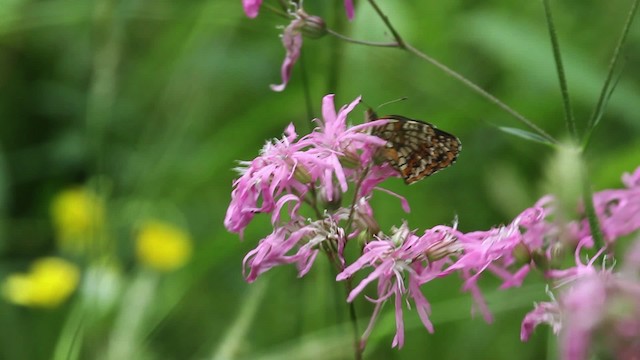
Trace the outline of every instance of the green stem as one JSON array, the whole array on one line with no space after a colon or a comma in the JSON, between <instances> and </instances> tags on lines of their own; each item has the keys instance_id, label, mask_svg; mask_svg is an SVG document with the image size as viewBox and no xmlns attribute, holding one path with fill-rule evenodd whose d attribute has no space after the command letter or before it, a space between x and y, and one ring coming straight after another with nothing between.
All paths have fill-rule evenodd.
<instances>
[{"instance_id":1,"label":"green stem","mask_svg":"<svg viewBox=\"0 0 640 360\"><path fill-rule=\"evenodd\" d=\"M563 65L558 38L553 19L551 8L549 4L549 0L542 0L545 12L545 16L547 21L547 25L551 42L554 59L563 101L563 105L565 114L565 120L570 136L574 141L578 141L578 135L570 101L570 99L567 82Z\"/></svg>"},{"instance_id":2,"label":"green stem","mask_svg":"<svg viewBox=\"0 0 640 360\"><path fill-rule=\"evenodd\" d=\"M361 345L361 339L359 330L358 325L358 321L357 314L354 302L349 302L349 314L350 320L352 327L353 341L354 351L354 356L355 360L362 360L363 353L363 349ZM334 267L337 272L334 275L334 279L338 272L339 273L344 270L344 265L340 263L340 262L335 255L334 257L335 251L327 251L329 258L330 262ZM345 288L346 294L345 298L347 298L353 289L352 278L347 278L345 281Z\"/></svg>"},{"instance_id":3,"label":"green stem","mask_svg":"<svg viewBox=\"0 0 640 360\"><path fill-rule=\"evenodd\" d=\"M435 66L448 75L459 81L475 92L500 108L528 127L553 144L558 144L557 140L524 116L485 90L462 75L458 73L431 57L408 45L405 49Z\"/></svg>"},{"instance_id":4,"label":"green stem","mask_svg":"<svg viewBox=\"0 0 640 360\"><path fill-rule=\"evenodd\" d=\"M581 176L583 199L585 210L590 229L596 248L600 248L606 245L596 212L593 200L593 193L589 179L586 161L583 160L582 172Z\"/></svg>"},{"instance_id":5,"label":"green stem","mask_svg":"<svg viewBox=\"0 0 640 360\"><path fill-rule=\"evenodd\" d=\"M95 2L92 17L92 25L95 36L96 49L93 54L85 117L86 125L86 135L89 145L90 153L93 157L90 172L95 178L93 189L96 194L106 199L108 187L104 177L106 158L106 146L105 135L109 126L113 123L114 106L117 98L118 84L118 69L123 53L123 47L125 32L125 19L122 13L124 3L118 0L101 0ZM110 243L106 238L106 232L92 229L91 256L99 257L111 251Z\"/></svg>"},{"instance_id":6,"label":"green stem","mask_svg":"<svg viewBox=\"0 0 640 360\"><path fill-rule=\"evenodd\" d=\"M112 327L107 349L105 359L109 360L130 359L139 358L143 352L145 341L144 335L149 329L148 322L151 306L155 300L155 296L159 280L158 274L143 270L136 274L123 295L122 307L115 319Z\"/></svg>"},{"instance_id":7,"label":"green stem","mask_svg":"<svg viewBox=\"0 0 640 360\"><path fill-rule=\"evenodd\" d=\"M315 215L317 216L318 220L320 220L324 219L322 212L318 209L317 204L317 194L316 189L314 184L311 184L309 188L309 196L305 196L304 201L311 206L314 211Z\"/></svg>"},{"instance_id":8,"label":"green stem","mask_svg":"<svg viewBox=\"0 0 640 360\"><path fill-rule=\"evenodd\" d=\"M84 301L78 301L67 316L66 320L58 339L52 358L55 360L74 360L79 358L80 350L83 342L84 334Z\"/></svg>"},{"instance_id":9,"label":"green stem","mask_svg":"<svg viewBox=\"0 0 640 360\"><path fill-rule=\"evenodd\" d=\"M558 142L550 135L521 114L462 75L405 42L401 36L396 30L388 18L377 4L375 0L368 0L376 12L378 14L392 34L397 44L396 47L405 50L418 57L428 62L442 71L449 76L457 80L475 92L500 108L552 143L557 144Z\"/></svg>"},{"instance_id":10,"label":"green stem","mask_svg":"<svg viewBox=\"0 0 640 360\"><path fill-rule=\"evenodd\" d=\"M406 48L407 45L403 39L392 24L389 19L374 0L369 0L370 5L373 7L376 12L381 18L391 33L398 44L398 47L402 48Z\"/></svg>"},{"instance_id":11,"label":"green stem","mask_svg":"<svg viewBox=\"0 0 640 360\"><path fill-rule=\"evenodd\" d=\"M326 29L329 34L335 37L344 41L356 44L377 47L399 47L398 42L389 42L385 43L379 42L373 42L362 40L354 39L347 36L341 34L331 29Z\"/></svg>"},{"instance_id":12,"label":"green stem","mask_svg":"<svg viewBox=\"0 0 640 360\"><path fill-rule=\"evenodd\" d=\"M303 89L303 93L307 115L307 119L306 123L309 131L313 130L313 120L314 116L311 97L310 87L308 78L306 68L304 53L301 51L299 62L300 60L300 68L301 78Z\"/></svg>"},{"instance_id":13,"label":"green stem","mask_svg":"<svg viewBox=\"0 0 640 360\"><path fill-rule=\"evenodd\" d=\"M630 9L624 25L623 30L617 43L610 61L607 76L600 93L598 101L590 118L582 146L584 150L587 147L593 130L598 123L604 111L604 107L607 99L610 93L611 82L614 76L614 72L619 61L621 49L626 41L628 33L640 3L640 0L634 0Z\"/></svg>"},{"instance_id":14,"label":"green stem","mask_svg":"<svg viewBox=\"0 0 640 360\"><path fill-rule=\"evenodd\" d=\"M357 316L354 302L350 302L349 305L350 320L351 320L354 339L354 354L356 360L361 360L363 351L361 344L361 340L357 322ZM355 212L355 208L358 201L360 188L370 168L366 168L361 175L354 189L354 195L349 214L345 228L345 240L346 242L346 237L351 231L351 225L352 225ZM352 282L352 278L348 278L345 283L346 293L347 298L353 289ZM344 270L344 266L336 261L336 268L341 271Z\"/></svg>"},{"instance_id":15,"label":"green stem","mask_svg":"<svg viewBox=\"0 0 640 360\"><path fill-rule=\"evenodd\" d=\"M282 17L286 18L290 18L291 16L286 12L287 5L283 3L281 3L281 8L283 9L279 9L272 5L267 3L263 3L262 6L263 7L268 10Z\"/></svg>"},{"instance_id":16,"label":"green stem","mask_svg":"<svg viewBox=\"0 0 640 360\"><path fill-rule=\"evenodd\" d=\"M336 93L339 85L340 76L339 75L340 61L344 52L344 43L337 38L331 38L329 65L327 75L327 93ZM337 1L333 1L333 7L335 10L333 16L333 21L335 29L340 33L343 33L346 26L346 20L340 6L337 5Z\"/></svg>"},{"instance_id":17,"label":"green stem","mask_svg":"<svg viewBox=\"0 0 640 360\"><path fill-rule=\"evenodd\" d=\"M357 315L354 302L353 301L349 303L349 308L350 320L352 325L352 329L354 338L354 358L357 360L361 360L363 355L363 350L361 346L361 340L359 330L358 328ZM345 285L347 294L347 298L353 289L352 282L351 278L347 278Z\"/></svg>"},{"instance_id":18,"label":"green stem","mask_svg":"<svg viewBox=\"0 0 640 360\"><path fill-rule=\"evenodd\" d=\"M211 357L214 360L224 360L231 359L238 356L246 342L251 326L260 307L264 303L264 299L267 289L268 279L262 279L251 286L250 286L242 304L239 312L232 324L227 327L226 333L223 337L221 343L217 345Z\"/></svg>"},{"instance_id":19,"label":"green stem","mask_svg":"<svg viewBox=\"0 0 640 360\"><path fill-rule=\"evenodd\" d=\"M359 196L358 196L362 183L366 176L369 170L368 166L363 172L360 177L354 189L354 195L347 221L347 223L345 227L346 231L345 231L348 235L351 231L351 227L353 219Z\"/></svg>"}]
</instances>

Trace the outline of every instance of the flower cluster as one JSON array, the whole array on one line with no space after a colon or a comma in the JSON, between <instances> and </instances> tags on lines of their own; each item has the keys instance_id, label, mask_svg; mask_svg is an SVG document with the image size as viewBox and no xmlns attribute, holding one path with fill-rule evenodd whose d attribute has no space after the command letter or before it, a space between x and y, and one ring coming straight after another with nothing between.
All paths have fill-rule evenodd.
<instances>
[{"instance_id":1,"label":"flower cluster","mask_svg":"<svg viewBox=\"0 0 640 360\"><path fill-rule=\"evenodd\" d=\"M461 232L456 226L439 225L420 233L404 223L387 234L378 225L369 202L374 190L389 191L378 187L381 181L399 174L387 164L375 162L377 150L385 141L369 134L368 128L386 123L383 119L355 126L347 126L347 116L359 102L359 98L335 112L332 94L323 99L322 118L312 133L299 138L292 124L288 126L282 139L268 142L259 156L239 169L241 175L235 182L225 221L227 230L241 234L257 213L270 214L273 231L245 256L243 266L247 281L252 282L261 274L278 265L296 264L300 278L309 271L320 252L327 254L338 270L337 281L352 281L357 273L362 280L351 289L346 301L351 302L366 291L368 285L375 283L376 295L365 297L376 305L361 342L363 348L385 302L394 299L396 319L396 334L391 345L400 347L404 345L403 304L413 305L428 332L434 331L430 318L431 307L420 289L429 282L454 274L464 279L463 290L471 294L478 310L487 322L492 322L492 315L478 285L479 278L488 272L502 280L502 289L520 286L531 270L539 270L551 281L557 281L570 289L558 302L540 304L522 322L522 339L526 340L538 323L549 323L558 331L573 327L563 324L568 321L576 327L566 308L577 309L582 305L576 299L583 287L602 286L606 295L610 290L636 301L636 293L630 290L629 281L613 277L610 270L596 270L593 259L585 265L579 260L584 249L593 249L594 244L588 222L584 216L572 222L559 222L557 201L551 196L545 196L506 225L483 231ZM633 174L624 176L625 189L607 190L594 194L596 212L609 247L616 239L640 229L640 168ZM593 328L604 321L601 315L580 330L565 331L574 343L576 337L584 340ZM346 246L358 237L361 257L348 265L343 255ZM559 254L576 253L576 267L555 269ZM342 201L347 190L354 192L353 201L344 205ZM407 201L400 196L405 211L410 210ZM640 246L633 261L640 263ZM302 214L315 214L315 221ZM596 258L608 248L597 250ZM588 334L577 336L575 331Z\"/></svg>"},{"instance_id":2,"label":"flower cluster","mask_svg":"<svg viewBox=\"0 0 640 360\"><path fill-rule=\"evenodd\" d=\"M299 139L292 124L288 126L282 139L268 142L257 158L239 168L241 175L234 183L231 202L224 221L227 230L241 234L257 213L270 214L274 232L261 240L257 248L250 252L244 260L245 265L249 270L247 280L252 281L260 274L279 264L297 263L301 277L308 271L319 250L323 248L335 248L336 261L343 263L342 250L348 241L364 231L370 231L373 217L368 201L376 185L390 176L398 176L387 164L375 164L374 158L377 148L387 143L380 138L367 134L367 128L383 124L385 119L351 127L347 126L347 116L359 102L360 98L343 107L336 114L333 95L326 95L323 101L322 110L323 120L317 120L318 127L311 133ZM351 189L358 200L349 207L340 207L343 194ZM317 217L316 221L309 221L301 212L302 204L307 204ZM350 223L342 228L339 223Z\"/></svg>"},{"instance_id":3,"label":"flower cluster","mask_svg":"<svg viewBox=\"0 0 640 360\"><path fill-rule=\"evenodd\" d=\"M536 304L535 309L526 316L522 324L521 335L522 340L528 340L536 326L543 323L550 324L554 333L560 335L562 359L588 359L594 348L609 351L601 354L603 358L634 359L640 352L640 278L640 263L637 257L640 244L640 239L633 245L634 249L626 258L623 269L617 273L611 268L597 268L593 263L596 257L586 264L578 263L574 269L557 274L559 297L552 296L553 301Z\"/></svg>"},{"instance_id":4,"label":"flower cluster","mask_svg":"<svg viewBox=\"0 0 640 360\"><path fill-rule=\"evenodd\" d=\"M376 307L363 341L369 333L383 302L394 295L397 330L393 345L403 346L402 297L412 298L423 324L430 331L434 331L429 319L430 306L419 287L430 281L456 272L464 278L463 290L470 292L485 320L489 322L492 318L477 283L480 275L487 271L502 279L502 289L520 286L531 269L539 269L551 280L566 285L576 283L563 295L561 303L542 303L524 319L521 338L526 341L537 324L544 322L550 323L558 332L565 322L569 324L563 338L566 359L581 359L585 356L573 356L581 351L586 354L589 336L610 318L607 313L596 313L591 321L581 325L584 309L606 309L604 302L620 306L619 302L630 304L623 314L637 316L640 312L640 283L637 278L640 273L640 240L630 262L636 278L635 284L628 277L620 278L612 275L610 270L597 270L593 261L608 248L601 248L588 264L580 262L581 249L594 247L587 219L582 219L566 224L554 222L555 200L546 195L531 208L525 210L508 225L484 231L460 232L455 227L437 226L418 236L404 225L389 237L379 236L365 246L362 256L338 275L337 280L346 280L357 271L367 267L373 270L350 294L347 301L351 301L370 283L377 279L377 292ZM640 167L634 173L623 177L627 189L607 190L594 194L596 211L609 246L617 239L640 229ZM631 340L640 336L640 323L622 316L618 328L620 344L617 348L623 353L637 353L640 344ZM576 267L555 270L550 266L563 248L575 248ZM596 290L602 293L600 305L590 303L599 299L587 294ZM559 319L559 312L568 312L567 318Z\"/></svg>"},{"instance_id":5,"label":"flower cluster","mask_svg":"<svg viewBox=\"0 0 640 360\"><path fill-rule=\"evenodd\" d=\"M585 219L570 225L578 243L575 252L575 266L567 269L549 270L545 274L557 284L554 288L557 295L551 293L552 301L539 303L524 319L521 330L521 340L528 340L537 325L545 323L550 325L555 333L560 335L562 359L588 359L595 349L599 349L603 358L634 359L640 352L640 272L640 237L634 242L624 258L623 265L619 271L615 271L614 266L607 267L606 256L602 261L602 266L596 266L596 261L606 251L611 254L611 247L618 238L636 232L640 227L640 167L634 173L622 175L626 189L607 190L594 194L594 203L607 245L596 252L595 256L585 264L580 259L582 248L594 245Z\"/></svg>"}]
</instances>

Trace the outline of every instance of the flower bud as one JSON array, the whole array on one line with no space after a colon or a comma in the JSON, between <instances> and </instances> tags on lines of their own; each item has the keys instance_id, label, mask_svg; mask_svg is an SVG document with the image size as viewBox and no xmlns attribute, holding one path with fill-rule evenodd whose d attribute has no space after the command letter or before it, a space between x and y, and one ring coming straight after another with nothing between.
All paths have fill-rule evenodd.
<instances>
[{"instance_id":1,"label":"flower bud","mask_svg":"<svg viewBox=\"0 0 640 360\"><path fill-rule=\"evenodd\" d=\"M462 253L463 249L461 245L454 236L450 235L446 235L440 242L435 243L426 250L425 254L426 258L430 261L436 261L452 255L458 255Z\"/></svg>"},{"instance_id":2,"label":"flower bud","mask_svg":"<svg viewBox=\"0 0 640 360\"><path fill-rule=\"evenodd\" d=\"M412 233L409 229L405 221L399 228L393 227L392 230L393 233L391 237L391 241L397 246L402 245Z\"/></svg>"},{"instance_id":3,"label":"flower bud","mask_svg":"<svg viewBox=\"0 0 640 360\"><path fill-rule=\"evenodd\" d=\"M302 27L302 31L303 35L313 39L317 39L323 37L327 32L326 25L323 19L317 16L310 15L306 14L303 10L298 10L297 14L304 21L304 25Z\"/></svg>"},{"instance_id":4,"label":"flower bud","mask_svg":"<svg viewBox=\"0 0 640 360\"><path fill-rule=\"evenodd\" d=\"M361 198L356 205L355 210L354 218L357 228L367 232L370 236L377 235L380 231L380 226L376 220L373 216L373 212L370 207L365 198Z\"/></svg>"},{"instance_id":5,"label":"flower bud","mask_svg":"<svg viewBox=\"0 0 640 360\"><path fill-rule=\"evenodd\" d=\"M370 237L371 236L378 234L381 230L379 225L375 219L372 215L357 208L355 216L355 219L359 227L366 230Z\"/></svg>"},{"instance_id":6,"label":"flower bud","mask_svg":"<svg viewBox=\"0 0 640 360\"><path fill-rule=\"evenodd\" d=\"M342 201L342 194L341 190L337 184L334 184L333 187L332 196L330 200L325 187L320 187L317 198L318 202L322 205L323 208L331 212L333 212L340 208Z\"/></svg>"},{"instance_id":7,"label":"flower bud","mask_svg":"<svg viewBox=\"0 0 640 360\"><path fill-rule=\"evenodd\" d=\"M294 178L300 182L300 183L307 184L312 183L313 179L310 173L305 167L300 164L297 164L294 171Z\"/></svg>"},{"instance_id":8,"label":"flower bud","mask_svg":"<svg viewBox=\"0 0 640 360\"><path fill-rule=\"evenodd\" d=\"M344 167L350 169L355 169L359 167L361 165L359 157L356 154L345 152L344 155L340 156L339 159L340 164Z\"/></svg>"},{"instance_id":9,"label":"flower bud","mask_svg":"<svg viewBox=\"0 0 640 360\"><path fill-rule=\"evenodd\" d=\"M546 192L553 194L556 200L556 219L560 225L581 216L576 213L576 208L575 204L580 203L582 186L581 177L584 172L584 166L581 151L579 147L570 143L559 146L556 154L553 158L549 159L546 166L547 170ZM565 237L572 238L561 233L561 241Z\"/></svg>"}]
</instances>

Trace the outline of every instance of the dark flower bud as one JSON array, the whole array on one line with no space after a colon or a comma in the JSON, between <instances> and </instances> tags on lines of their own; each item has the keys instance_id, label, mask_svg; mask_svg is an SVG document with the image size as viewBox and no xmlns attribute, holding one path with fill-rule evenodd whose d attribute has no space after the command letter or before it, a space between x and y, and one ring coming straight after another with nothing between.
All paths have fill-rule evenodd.
<instances>
[{"instance_id":1,"label":"dark flower bud","mask_svg":"<svg viewBox=\"0 0 640 360\"><path fill-rule=\"evenodd\" d=\"M339 186L334 184L332 191L332 195L330 199L327 193L326 188L322 187L319 190L318 195L318 199L319 203L323 206L323 208L332 212L340 208L342 203L342 194Z\"/></svg>"},{"instance_id":2,"label":"dark flower bud","mask_svg":"<svg viewBox=\"0 0 640 360\"><path fill-rule=\"evenodd\" d=\"M317 39L322 37L327 34L327 30L326 25L323 19L317 16L310 15L306 14L303 10L298 10L297 15L305 22L301 29L303 34L308 37L313 39Z\"/></svg>"}]
</instances>

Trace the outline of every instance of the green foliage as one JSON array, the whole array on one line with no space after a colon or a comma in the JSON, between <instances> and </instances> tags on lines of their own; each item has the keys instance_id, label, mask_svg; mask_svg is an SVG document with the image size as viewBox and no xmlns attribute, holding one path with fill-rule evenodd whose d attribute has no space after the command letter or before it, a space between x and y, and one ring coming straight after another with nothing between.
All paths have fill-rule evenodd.
<instances>
[{"instance_id":1,"label":"green foliage","mask_svg":"<svg viewBox=\"0 0 640 360\"><path fill-rule=\"evenodd\" d=\"M248 286L242 278L242 257L269 231L266 219L249 227L242 240L222 227L238 160L252 160L267 139L278 137L291 121L302 134L312 127L305 103L301 64L297 64L290 84L283 93L270 92L268 84L278 83L283 51L276 26L286 22L263 8L257 19L245 18L240 0L149 1L131 0L14 0L0 6L0 253L0 279L25 270L34 259L53 255L65 257L82 268L82 285L65 305L52 309L31 309L0 301L0 358L7 359L184 359L199 358L230 359L343 359L352 357L352 340L344 294L328 264L320 261L307 277L298 280L293 267L278 267ZM423 229L458 218L460 230L486 229L508 221L544 193L546 166L554 155L553 148L533 142L538 136L524 130L507 114L431 66L399 50L368 47L344 43L332 51L336 39L306 40L303 55L315 117L328 85L332 60L338 63L336 103L342 104L361 94L371 107L405 95L409 100L390 104L378 112L426 120L460 137L464 148L455 166L409 188L398 179L384 185L409 199L413 212L403 215L398 200L379 192L371 202L384 229L405 220ZM542 6L536 2L458 0L454 1L380 1L388 16L410 43L473 80L557 138L566 138L562 107ZM395 331L390 305L371 338L364 357L372 359L454 358L462 359L540 359L551 345L542 329L527 344L519 341L520 321L535 301L546 300L542 280L532 281L521 291L497 291L495 282L484 282L496 321L489 325L471 317L469 297L460 298L461 283L447 278L424 291L433 304L434 335L427 334L414 312L406 312L407 346L401 351L389 348ZM579 131L583 131L597 100L627 8L626 2L573 1L556 4L554 15ZM640 165L638 102L640 95L640 26L631 27L627 46L622 49L626 65L591 141L588 161L596 188L620 186L619 175ZM60 253L49 212L52 200L61 190L84 185L104 198L107 224L102 235L106 243L98 255L83 256ZM141 221L155 217L187 228L194 242L193 257L183 269L165 275L140 266L135 257L135 235ZM365 1L359 1L354 21L344 27L353 38L390 42L389 33ZM332 28L339 18L325 2L305 1ZM356 302L362 330L373 306L359 298Z\"/></svg>"}]
</instances>

